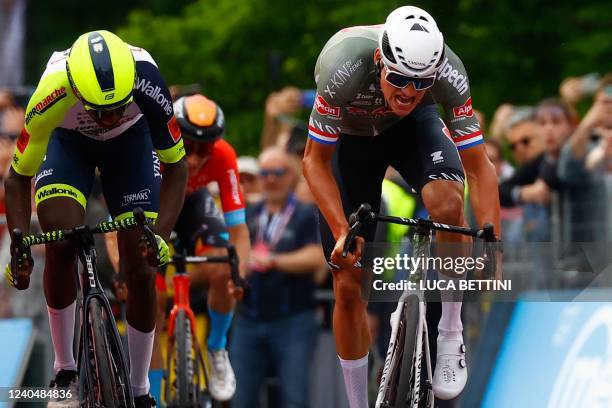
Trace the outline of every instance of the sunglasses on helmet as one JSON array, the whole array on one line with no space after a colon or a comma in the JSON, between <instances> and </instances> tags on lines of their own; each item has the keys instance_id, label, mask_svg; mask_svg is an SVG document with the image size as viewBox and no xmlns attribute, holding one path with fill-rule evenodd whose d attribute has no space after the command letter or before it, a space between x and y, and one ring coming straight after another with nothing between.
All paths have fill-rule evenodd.
<instances>
[{"instance_id":1,"label":"sunglasses on helmet","mask_svg":"<svg viewBox=\"0 0 612 408\"><path fill-rule=\"evenodd\" d=\"M419 78L407 76L391 69L385 65L386 68L385 79L389 84L397 88L402 89L406 88L411 82L417 91L425 90L430 88L435 84L436 75Z\"/></svg>"}]
</instances>

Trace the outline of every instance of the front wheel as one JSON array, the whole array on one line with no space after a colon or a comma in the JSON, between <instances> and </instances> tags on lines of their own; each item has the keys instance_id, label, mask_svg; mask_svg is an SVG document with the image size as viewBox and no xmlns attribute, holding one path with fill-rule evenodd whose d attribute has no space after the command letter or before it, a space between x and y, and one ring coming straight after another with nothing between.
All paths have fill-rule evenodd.
<instances>
[{"instance_id":1,"label":"front wheel","mask_svg":"<svg viewBox=\"0 0 612 408\"><path fill-rule=\"evenodd\" d=\"M199 401L200 397L199 392L200 381L199 368L199 362L197 358L195 339L192 331L196 328L191 327L191 321L187 316L185 310L179 310L177 314L174 336L176 344L176 362L175 366L176 372L176 392L177 390L176 400L180 407L195 407L200 405Z\"/></svg>"},{"instance_id":2,"label":"front wheel","mask_svg":"<svg viewBox=\"0 0 612 408\"><path fill-rule=\"evenodd\" d=\"M425 391L422 386L425 382L423 380L424 374L422 368L424 357L422 347L417 356L417 339L421 339L423 331L419 325L420 309L421 305L419 299L416 295L410 295L405 302L402 323L405 328L405 336L402 351L400 372L398 380L394 408L426 408L426 398L422 398Z\"/></svg>"},{"instance_id":3,"label":"front wheel","mask_svg":"<svg viewBox=\"0 0 612 408\"><path fill-rule=\"evenodd\" d=\"M105 407L120 407L120 401L116 392L119 382L117 376L116 369L111 354L110 342L106 335L105 327L107 323L108 316L106 315L106 311L101 302L98 298L92 298L89 303L87 328L90 334L89 339L90 361L86 362L88 365L88 374L93 377L91 383L94 389L89 391L93 394L95 400Z\"/></svg>"}]
</instances>

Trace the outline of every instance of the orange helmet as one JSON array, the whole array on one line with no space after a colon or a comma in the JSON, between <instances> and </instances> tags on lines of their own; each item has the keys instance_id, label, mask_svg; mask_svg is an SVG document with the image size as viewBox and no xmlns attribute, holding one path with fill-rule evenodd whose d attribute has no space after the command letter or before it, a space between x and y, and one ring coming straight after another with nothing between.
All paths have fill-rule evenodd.
<instances>
[{"instance_id":1,"label":"orange helmet","mask_svg":"<svg viewBox=\"0 0 612 408\"><path fill-rule=\"evenodd\" d=\"M174 102L174 110L184 138L199 142L213 142L223 137L225 130L225 124L224 115L220 107L212 100L200 94L197 94L189 96L181 97Z\"/></svg>"}]
</instances>

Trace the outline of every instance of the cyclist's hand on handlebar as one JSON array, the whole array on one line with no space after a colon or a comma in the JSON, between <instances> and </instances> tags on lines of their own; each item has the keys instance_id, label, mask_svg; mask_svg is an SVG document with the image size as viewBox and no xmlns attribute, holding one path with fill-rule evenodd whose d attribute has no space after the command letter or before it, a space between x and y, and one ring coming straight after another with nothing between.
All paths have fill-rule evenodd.
<instances>
[{"instance_id":1,"label":"cyclist's hand on handlebar","mask_svg":"<svg viewBox=\"0 0 612 408\"><path fill-rule=\"evenodd\" d=\"M331 254L331 263L337 266L341 269L351 269L356 263L360 261L363 253L364 240L362 236L357 236L354 241L354 248L348 252L346 257L342 256L345 241L347 237L346 232L339 237Z\"/></svg>"},{"instance_id":2,"label":"cyclist's hand on handlebar","mask_svg":"<svg viewBox=\"0 0 612 408\"><path fill-rule=\"evenodd\" d=\"M230 279L227 284L228 292L232 298L234 298L236 301L241 302L244 298L244 288L242 287L236 287L236 286L232 280Z\"/></svg>"},{"instance_id":3,"label":"cyclist's hand on handlebar","mask_svg":"<svg viewBox=\"0 0 612 408\"><path fill-rule=\"evenodd\" d=\"M11 245L11 255L12 253L10 264L7 264L5 270L5 276L10 285L20 290L28 289L30 281L30 276L33 270L34 262L29 248L23 251L19 251Z\"/></svg>"},{"instance_id":4,"label":"cyclist's hand on handlebar","mask_svg":"<svg viewBox=\"0 0 612 408\"><path fill-rule=\"evenodd\" d=\"M156 234L155 233L155 237L157 245L157 257L153 248L149 244L147 240L144 240L143 251L151 267L157 267L165 265L170 261L170 253L168 245L162 237Z\"/></svg>"}]
</instances>

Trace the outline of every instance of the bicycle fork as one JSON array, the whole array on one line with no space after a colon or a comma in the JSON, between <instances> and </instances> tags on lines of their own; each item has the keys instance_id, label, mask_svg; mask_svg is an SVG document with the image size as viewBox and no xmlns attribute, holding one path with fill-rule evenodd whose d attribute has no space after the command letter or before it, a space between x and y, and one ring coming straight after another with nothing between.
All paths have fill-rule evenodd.
<instances>
[{"instance_id":1,"label":"bicycle fork","mask_svg":"<svg viewBox=\"0 0 612 408\"><path fill-rule=\"evenodd\" d=\"M427 381L425 384L427 388L427 407L433 407L434 400L432 386L431 356L428 341L428 329L425 317L425 304L421 301L418 303L419 307L419 320L417 333L411 333L406 331L407 327L401 327L402 315L406 306L405 300L401 299L398 303L396 310L392 313L390 318L391 330L391 338L385 360L378 394L375 406L377 408L386 408L393 407L393 403L395 388L391 386L399 375L399 366L401 357L401 353L398 352L402 346L405 336L413 335L417 336L414 353L417 358L415 362L414 371L415 385L412 391L412 395L413 407L419 407L419 399L423 358L423 352L425 355L425 366L427 377ZM405 353L411 353L411 350L404 350ZM402 329L404 332L402 336Z\"/></svg>"}]
</instances>

